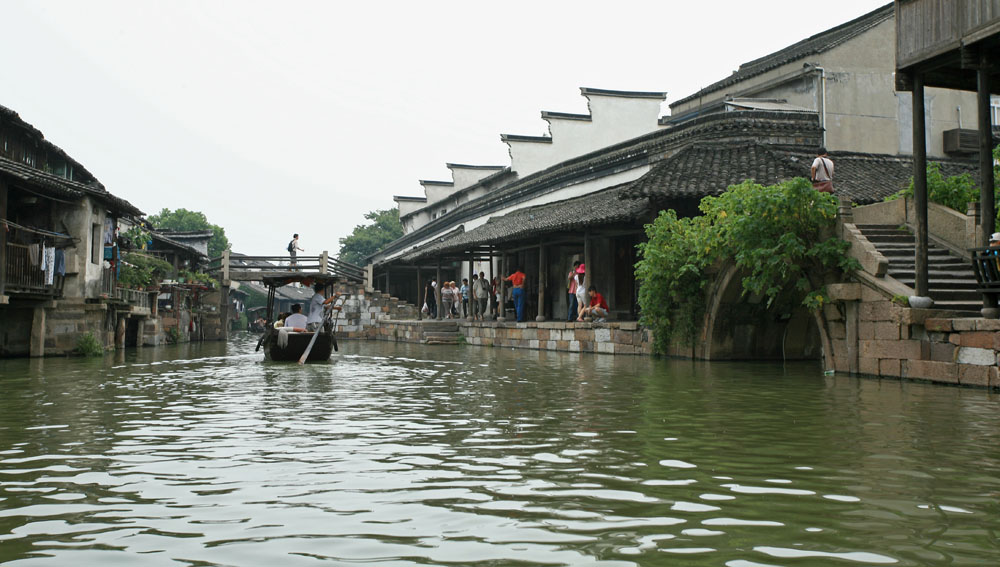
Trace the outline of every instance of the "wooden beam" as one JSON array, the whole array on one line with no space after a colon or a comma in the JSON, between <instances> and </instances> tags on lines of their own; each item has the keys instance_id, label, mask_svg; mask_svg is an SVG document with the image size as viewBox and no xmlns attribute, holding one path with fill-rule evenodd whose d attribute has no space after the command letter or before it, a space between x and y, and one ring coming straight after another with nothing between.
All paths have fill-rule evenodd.
<instances>
[{"instance_id":1,"label":"wooden beam","mask_svg":"<svg viewBox=\"0 0 1000 567\"><path fill-rule=\"evenodd\" d=\"M995 181L993 173L991 107L990 94L991 80L991 64L986 51L982 49L979 60L979 68L977 72L977 93L979 144L979 159L981 186L980 193L981 228L983 235L983 242L990 243L990 236L995 230L996 211L995 206Z\"/></svg>"},{"instance_id":2,"label":"wooden beam","mask_svg":"<svg viewBox=\"0 0 1000 567\"><path fill-rule=\"evenodd\" d=\"M923 74L914 71L912 78L913 89L912 100L912 126L914 169L914 199L917 218L915 240L915 295L923 297L929 296L928 263L928 205L926 163L926 145L925 104Z\"/></svg>"}]
</instances>

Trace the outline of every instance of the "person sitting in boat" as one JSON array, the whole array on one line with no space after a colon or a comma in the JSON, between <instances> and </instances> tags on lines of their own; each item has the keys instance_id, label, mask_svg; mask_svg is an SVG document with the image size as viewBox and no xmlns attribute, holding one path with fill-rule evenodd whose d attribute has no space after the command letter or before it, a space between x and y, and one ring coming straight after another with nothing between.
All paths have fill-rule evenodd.
<instances>
[{"instance_id":1,"label":"person sitting in boat","mask_svg":"<svg viewBox=\"0 0 1000 567\"><path fill-rule=\"evenodd\" d=\"M304 332L307 327L307 317L300 312L302 308L301 304L293 304L291 308L292 313L286 317L283 326L293 331L300 332Z\"/></svg>"},{"instance_id":2,"label":"person sitting in boat","mask_svg":"<svg viewBox=\"0 0 1000 567\"><path fill-rule=\"evenodd\" d=\"M326 284L316 284L314 287L315 295L311 298L309 312L306 329L311 332L315 332L321 328L324 316L324 311L327 305L336 300L341 294L335 293L329 298L325 298L326 290ZM334 306L333 309L340 310L342 306Z\"/></svg>"},{"instance_id":3,"label":"person sitting in boat","mask_svg":"<svg viewBox=\"0 0 1000 567\"><path fill-rule=\"evenodd\" d=\"M280 312L273 326L275 328L282 328L284 325L284 320L288 317L289 313L284 312Z\"/></svg>"}]
</instances>

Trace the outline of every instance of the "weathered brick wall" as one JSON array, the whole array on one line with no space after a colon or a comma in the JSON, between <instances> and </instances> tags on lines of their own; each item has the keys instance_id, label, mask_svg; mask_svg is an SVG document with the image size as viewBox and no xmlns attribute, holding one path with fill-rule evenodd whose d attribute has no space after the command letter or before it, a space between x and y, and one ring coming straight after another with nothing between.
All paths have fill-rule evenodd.
<instances>
[{"instance_id":1,"label":"weathered brick wall","mask_svg":"<svg viewBox=\"0 0 1000 567\"><path fill-rule=\"evenodd\" d=\"M852 320L849 302L843 301L826 311L827 327L833 349L834 369L841 372L851 372L852 355L857 357L857 372L864 375L921 379L944 383L983 387L1000 388L999 362L1000 346L1000 320L950 317L943 311L910 308L893 302L871 289L863 286L855 304L857 321ZM856 326L856 345L851 345L851 324Z\"/></svg>"},{"instance_id":2,"label":"weathered brick wall","mask_svg":"<svg viewBox=\"0 0 1000 567\"><path fill-rule=\"evenodd\" d=\"M343 309L339 315L335 317L336 331L339 337L348 338L377 338L379 331L379 322L394 320L416 320L418 313L417 308L406 302L377 291L367 292L359 285L339 285L337 292L349 294L343 305Z\"/></svg>"},{"instance_id":3,"label":"weathered brick wall","mask_svg":"<svg viewBox=\"0 0 1000 567\"><path fill-rule=\"evenodd\" d=\"M457 320L458 331L466 343L473 345L574 352L584 352L612 354L648 355L652 353L651 333L635 322L587 323L545 322L504 323L486 322L473 322ZM380 340L417 343L423 340L424 325L417 321L401 321L381 320L373 337Z\"/></svg>"},{"instance_id":4,"label":"weathered brick wall","mask_svg":"<svg viewBox=\"0 0 1000 567\"><path fill-rule=\"evenodd\" d=\"M107 349L114 346L114 329L107 326L108 306L104 304L90 304L78 299L57 300L54 307L46 310L45 333L45 343L44 352L46 356L68 354L74 351L80 336L91 332Z\"/></svg>"}]
</instances>

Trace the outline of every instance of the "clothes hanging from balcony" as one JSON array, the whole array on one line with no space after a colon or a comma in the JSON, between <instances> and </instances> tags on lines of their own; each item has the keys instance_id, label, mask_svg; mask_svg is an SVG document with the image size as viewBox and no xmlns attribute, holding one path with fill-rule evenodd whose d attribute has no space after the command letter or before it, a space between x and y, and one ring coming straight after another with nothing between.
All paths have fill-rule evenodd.
<instances>
[{"instance_id":1,"label":"clothes hanging from balcony","mask_svg":"<svg viewBox=\"0 0 1000 567\"><path fill-rule=\"evenodd\" d=\"M54 284L55 260L55 248L49 247L45 247L43 243L43 251L44 255L43 266L45 280L45 285L50 286Z\"/></svg>"},{"instance_id":2,"label":"clothes hanging from balcony","mask_svg":"<svg viewBox=\"0 0 1000 567\"><path fill-rule=\"evenodd\" d=\"M28 244L28 258L29 262L32 267L38 266L40 261L40 244Z\"/></svg>"},{"instance_id":3,"label":"clothes hanging from balcony","mask_svg":"<svg viewBox=\"0 0 1000 567\"><path fill-rule=\"evenodd\" d=\"M65 251L61 248L55 250L55 258L54 256L55 268L54 266L55 275L60 276L65 276L66 270L65 255Z\"/></svg>"}]
</instances>

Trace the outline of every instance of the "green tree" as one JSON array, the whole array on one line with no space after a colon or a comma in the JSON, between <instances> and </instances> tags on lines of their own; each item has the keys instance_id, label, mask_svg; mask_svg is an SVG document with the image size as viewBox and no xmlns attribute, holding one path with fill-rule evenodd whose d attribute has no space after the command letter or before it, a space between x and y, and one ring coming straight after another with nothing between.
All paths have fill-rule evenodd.
<instances>
[{"instance_id":1,"label":"green tree","mask_svg":"<svg viewBox=\"0 0 1000 567\"><path fill-rule=\"evenodd\" d=\"M367 220L374 221L370 224L355 226L351 235L340 239L339 259L348 262L359 265L364 264L367 257L377 252L387 244L395 240L403 235L403 229L399 217L398 208L372 211L364 215Z\"/></svg>"},{"instance_id":2,"label":"green tree","mask_svg":"<svg viewBox=\"0 0 1000 567\"><path fill-rule=\"evenodd\" d=\"M849 270L857 267L857 262L846 255L847 243L831 235L838 204L832 195L816 192L807 180L800 178L766 187L748 181L732 187L717 197L706 197L700 203L703 216L679 219L673 210L663 211L654 222L646 226L648 241L639 245L640 259L636 266L636 275L640 282L639 301L643 323L653 329L657 350L664 352L672 337L690 342L699 328L706 306L705 288L709 280L709 268L730 261L743 271L743 293L761 296L767 308L779 298L816 309L826 301L824 286L826 275L836 270Z\"/></svg>"},{"instance_id":3,"label":"green tree","mask_svg":"<svg viewBox=\"0 0 1000 567\"><path fill-rule=\"evenodd\" d=\"M165 230L192 231L211 230L213 235L208 244L208 257L216 257L221 255L223 251L229 248L230 244L223 228L208 221L204 213L197 211L192 211L182 208L172 211L166 207L157 214L151 216L147 219L157 229Z\"/></svg>"}]
</instances>

